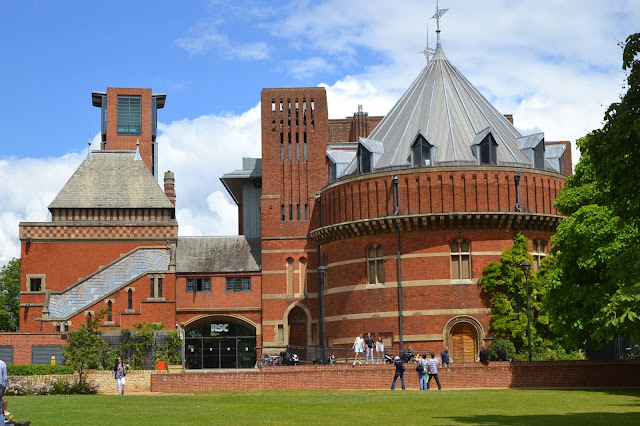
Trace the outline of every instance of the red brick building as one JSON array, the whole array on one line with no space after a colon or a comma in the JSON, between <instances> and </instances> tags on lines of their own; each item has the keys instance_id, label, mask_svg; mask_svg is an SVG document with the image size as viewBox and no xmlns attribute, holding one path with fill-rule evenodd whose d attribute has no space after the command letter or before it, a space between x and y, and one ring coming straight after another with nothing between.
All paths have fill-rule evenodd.
<instances>
[{"instance_id":1,"label":"red brick building","mask_svg":"<svg viewBox=\"0 0 640 426\"><path fill-rule=\"evenodd\" d=\"M238 206L239 237L178 237L173 173L165 173L163 189L157 182L156 111L164 106L165 97L148 89L110 89L92 94L93 105L101 108L103 120L101 151L92 151L50 205L51 221L40 223L21 223L22 260L20 334L0 335L0 349L18 363L40 362L59 349L65 335L106 307L105 330L131 328L134 322L150 321L184 325L187 368L229 368L252 367L260 347L272 354L289 345L311 347L328 347L350 347L356 335L369 332L384 339L386 349L438 350L449 345L454 361L473 361L484 342L489 340L490 306L476 282L487 264L500 259L501 251L512 245L514 233L521 232L532 241L531 251L537 261L546 255L549 241L561 217L552 204L571 169L569 142L545 142L543 134L524 136L469 83L446 57L439 44L431 60L386 117L370 117L361 110L344 120L330 120L325 88L264 89L261 96L262 158L243 160L243 168L220 178Z\"/></svg>"}]
</instances>

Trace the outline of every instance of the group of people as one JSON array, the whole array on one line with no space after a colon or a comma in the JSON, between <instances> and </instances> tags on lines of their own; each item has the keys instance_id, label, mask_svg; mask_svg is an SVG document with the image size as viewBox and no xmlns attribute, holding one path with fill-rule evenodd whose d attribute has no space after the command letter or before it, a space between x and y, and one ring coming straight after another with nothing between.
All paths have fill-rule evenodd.
<instances>
[{"instance_id":1,"label":"group of people","mask_svg":"<svg viewBox=\"0 0 640 426\"><path fill-rule=\"evenodd\" d=\"M371 364L378 363L384 363L384 344L381 336L377 341L372 338L371 333L367 333L367 337L363 339L363 334L361 334L356 338L352 347L355 353L353 367L357 364L362 365L360 358L364 352L365 355L365 364L368 364L370 359ZM373 351L375 347L376 354L376 360L374 363Z\"/></svg>"},{"instance_id":2,"label":"group of people","mask_svg":"<svg viewBox=\"0 0 640 426\"><path fill-rule=\"evenodd\" d=\"M438 376L438 366L449 367L450 361L448 347L445 347L441 355L441 359L439 362L435 357L435 352L429 352L430 358L425 354L417 356L416 370L418 377L420 388L420 390L429 390L431 381L434 378L439 390L442 389ZM396 356L394 364L395 368L395 374L391 386L391 390L395 389L396 382L399 377L401 381L402 389L406 390L404 379L405 366L399 356Z\"/></svg>"},{"instance_id":3,"label":"group of people","mask_svg":"<svg viewBox=\"0 0 640 426\"><path fill-rule=\"evenodd\" d=\"M0 386L1 390L0 395L0 407L1 405L0 414L0 425L17 426L28 426L32 423L30 421L18 422L13 422L13 416L7 410L8 406L8 402L5 397L6 395L6 389L8 385L7 367L4 361L0 360Z\"/></svg>"}]
</instances>

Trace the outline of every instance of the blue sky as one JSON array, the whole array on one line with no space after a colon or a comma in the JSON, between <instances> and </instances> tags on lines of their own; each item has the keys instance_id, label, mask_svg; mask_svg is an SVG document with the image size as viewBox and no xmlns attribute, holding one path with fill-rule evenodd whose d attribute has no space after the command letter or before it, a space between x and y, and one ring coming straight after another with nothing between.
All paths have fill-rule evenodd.
<instances>
[{"instance_id":1,"label":"blue sky","mask_svg":"<svg viewBox=\"0 0 640 426\"><path fill-rule=\"evenodd\" d=\"M243 156L260 156L259 101L262 87L325 86L331 119L353 115L360 103L371 115L384 115L426 64L420 52L425 46L428 23L430 46L435 45L435 0L357 1L335 0L280 2L242 0L232 1L90 1L0 0L0 47L3 55L0 78L4 84L0 101L0 265L20 255L17 232L20 221L45 221L48 205L86 155L87 140L98 136L99 110L91 105L91 92L113 87L141 87L168 94L165 108L159 111L160 171L172 170L176 175L180 235L232 235L236 228L236 209L218 180L222 174L240 168ZM638 29L640 3L633 0L506 1L440 0L440 7L451 9L441 18L442 46L451 62L502 112L514 114L516 126L525 133L543 131L547 140L572 140L600 127L605 107L619 97L624 81L619 43Z\"/></svg>"}]
</instances>

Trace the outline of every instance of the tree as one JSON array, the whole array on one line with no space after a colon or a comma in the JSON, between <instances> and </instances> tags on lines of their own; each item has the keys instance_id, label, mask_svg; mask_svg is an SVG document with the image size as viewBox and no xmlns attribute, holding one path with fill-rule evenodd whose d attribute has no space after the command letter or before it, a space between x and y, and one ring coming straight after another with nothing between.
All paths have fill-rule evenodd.
<instances>
[{"instance_id":1,"label":"tree","mask_svg":"<svg viewBox=\"0 0 640 426\"><path fill-rule=\"evenodd\" d=\"M491 330L497 340L505 339L510 341L523 359L528 349L527 326L527 300L525 275L520 263L526 260L531 263L533 259L529 253L529 240L521 234L514 236L514 245L504 250L500 262L493 262L485 268L483 276L480 280L483 292L490 294L492 303ZM531 334L532 346L535 360L546 360L575 358L575 355L567 355L567 351L575 348L569 345L562 336L556 333L545 304L550 272L553 268L553 259L545 260L538 271L531 271L528 279Z\"/></svg>"},{"instance_id":2,"label":"tree","mask_svg":"<svg viewBox=\"0 0 640 426\"><path fill-rule=\"evenodd\" d=\"M19 291L20 293L20 259L13 258L5 265L0 270L0 331L7 332L18 331L19 326L20 302Z\"/></svg>"},{"instance_id":3,"label":"tree","mask_svg":"<svg viewBox=\"0 0 640 426\"><path fill-rule=\"evenodd\" d=\"M623 47L623 69L627 74L627 90L619 102L611 104L605 113L603 128L595 130L577 143L582 155L574 176L570 177L555 202L557 209L570 217L564 218L552 240L558 268L552 273L549 294L549 305L558 327L570 333L577 340L589 341L597 346L604 346L618 334L640 337L640 252L637 248L640 242L640 152L640 32L628 37Z\"/></svg>"},{"instance_id":4,"label":"tree","mask_svg":"<svg viewBox=\"0 0 640 426\"><path fill-rule=\"evenodd\" d=\"M576 142L583 153L574 175L570 177L554 203L560 212L568 216L560 224L552 240L555 265L549 276L549 289L546 303L558 330L564 331L574 344L589 342L597 346L604 346L618 334L629 335L638 334L640 292L638 288L638 257L637 248L640 238L637 225L616 215L612 206L607 205L610 195L610 186L602 182L593 165L591 154L584 147L592 144L593 133Z\"/></svg>"},{"instance_id":5,"label":"tree","mask_svg":"<svg viewBox=\"0 0 640 426\"><path fill-rule=\"evenodd\" d=\"M99 325L107 311L104 309L93 317L89 327L80 324L77 331L71 333L67 344L64 349L64 355L66 359L66 364L73 367L79 374L79 383L83 383L85 379L84 374L87 369L96 368L109 349L108 344L103 340Z\"/></svg>"}]
</instances>

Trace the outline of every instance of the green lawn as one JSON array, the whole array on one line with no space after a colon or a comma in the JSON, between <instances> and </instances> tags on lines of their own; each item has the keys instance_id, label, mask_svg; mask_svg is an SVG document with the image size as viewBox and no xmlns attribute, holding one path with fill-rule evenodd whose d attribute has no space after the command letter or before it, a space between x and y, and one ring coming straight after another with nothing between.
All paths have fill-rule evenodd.
<instances>
[{"instance_id":1,"label":"green lawn","mask_svg":"<svg viewBox=\"0 0 640 426\"><path fill-rule=\"evenodd\" d=\"M16 420L31 420L34 425L113 425L134 424L158 426L163 425L247 424L251 423L348 425L363 424L395 425L402 424L474 424L493 425L514 424L557 425L578 424L584 426L595 424L617 425L624 424L640 424L640 390L480 390L378 391L250 391L203 392L191 394L110 396L106 395L80 396L43 396L9 397L9 411L15 414Z\"/></svg>"}]
</instances>

